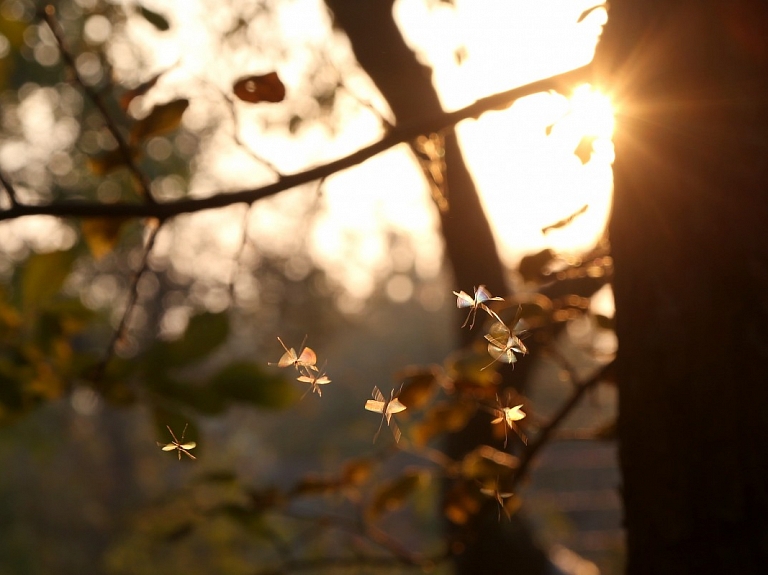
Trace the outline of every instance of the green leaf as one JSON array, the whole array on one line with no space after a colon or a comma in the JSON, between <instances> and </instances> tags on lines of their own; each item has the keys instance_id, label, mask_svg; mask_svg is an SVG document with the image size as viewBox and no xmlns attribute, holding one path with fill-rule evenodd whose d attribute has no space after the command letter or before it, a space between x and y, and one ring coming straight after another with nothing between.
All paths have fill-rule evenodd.
<instances>
[{"instance_id":1,"label":"green leaf","mask_svg":"<svg viewBox=\"0 0 768 575\"><path fill-rule=\"evenodd\" d=\"M284 408L294 402L297 394L296 389L280 376L265 373L257 364L246 362L238 362L226 366L211 378L209 385L225 398L234 401L246 402L260 407L273 408Z\"/></svg>"},{"instance_id":2,"label":"green leaf","mask_svg":"<svg viewBox=\"0 0 768 575\"><path fill-rule=\"evenodd\" d=\"M169 367L175 367L190 364L207 356L226 341L229 333L229 321L228 314L224 312L214 314L206 312L192 317L182 337L178 340L170 342L159 342L152 351L153 355L160 354L153 359L159 360L160 364Z\"/></svg>"},{"instance_id":3,"label":"green leaf","mask_svg":"<svg viewBox=\"0 0 768 575\"><path fill-rule=\"evenodd\" d=\"M164 32L170 30L170 25L166 18L157 13L150 10L140 5L139 9L139 13L151 24L160 31Z\"/></svg>"},{"instance_id":4,"label":"green leaf","mask_svg":"<svg viewBox=\"0 0 768 575\"><path fill-rule=\"evenodd\" d=\"M70 250L32 255L26 262L21 281L22 301L24 310L35 309L53 297L61 288L70 271L75 258L74 252Z\"/></svg>"},{"instance_id":5,"label":"green leaf","mask_svg":"<svg viewBox=\"0 0 768 575\"><path fill-rule=\"evenodd\" d=\"M133 145L137 144L153 136L174 130L179 126L182 117L189 104L188 99L180 99L161 105L155 106L150 114L146 117L136 122L131 131L130 140Z\"/></svg>"}]
</instances>

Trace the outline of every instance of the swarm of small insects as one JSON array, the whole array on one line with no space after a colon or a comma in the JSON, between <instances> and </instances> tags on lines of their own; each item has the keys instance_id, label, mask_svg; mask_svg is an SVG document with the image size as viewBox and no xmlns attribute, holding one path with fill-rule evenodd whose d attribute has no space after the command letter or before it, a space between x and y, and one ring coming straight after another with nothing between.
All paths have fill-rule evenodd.
<instances>
[{"instance_id":1,"label":"swarm of small insects","mask_svg":"<svg viewBox=\"0 0 768 575\"><path fill-rule=\"evenodd\" d=\"M285 352L276 363L269 362L269 365L276 365L281 368L293 366L300 374L297 378L298 381L309 384L309 388L307 392L311 391L321 397L322 393L319 386L328 384L332 380L323 372L321 374L316 365L317 361L316 353L310 347L304 347L305 339L300 347L301 352L297 354L295 348L288 348L279 336L278 340L282 346Z\"/></svg>"}]
</instances>

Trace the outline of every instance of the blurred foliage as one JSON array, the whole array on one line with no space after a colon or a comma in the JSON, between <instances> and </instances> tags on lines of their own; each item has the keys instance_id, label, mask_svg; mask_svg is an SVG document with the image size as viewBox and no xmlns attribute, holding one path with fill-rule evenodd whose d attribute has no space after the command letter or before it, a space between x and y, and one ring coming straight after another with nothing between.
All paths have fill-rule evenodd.
<instances>
[{"instance_id":1,"label":"blurred foliage","mask_svg":"<svg viewBox=\"0 0 768 575\"><path fill-rule=\"evenodd\" d=\"M296 480L253 486L237 466L260 465L257 448L250 463L223 458L228 468L210 468L203 460L215 460L220 445L206 436L218 423L254 407L260 414L295 406L297 422L314 408L296 404L302 389L278 370L265 368L265 341L240 342L246 329L284 327L293 342L310 330L327 333L343 322L321 270L297 271L297 260L259 252L241 276L259 286L259 312L238 303L235 280L197 281L163 258L141 260L145 242L159 223L89 217L75 226L57 224L58 241L20 240L14 249L4 246L0 310L0 460L25 460L26 469L43 469L70 456L87 471L88 481L75 492L70 481L60 493L47 471L33 477L0 475L0 573L57 573L68 560L74 574L93 561L68 552L65 542L81 535L104 560L92 573L253 573L254 563L280 567L303 556L350 560L386 551L405 565L431 567L446 555L437 538L422 537L429 554L417 560L380 535L380 527L397 514L412 514L413 525L444 516L457 525L467 525L484 506L498 504L508 516L519 508L519 498L506 495L520 462L516 456L487 445L453 462L438 451L443 434L460 431L480 412L489 423L502 404L498 362L489 366L485 343L450 354L443 363L408 368L394 375L393 389L406 411L395 416L405 432L398 450L390 443L369 456L337 459L332 473L301 472ZM0 109L4 141L17 143L27 158L12 174L25 202L49 202L61 198L119 202L148 201L135 172L145 175L159 201L188 194L197 152L208 126L193 131L182 121L193 103L175 94L147 103L172 69L142 71L140 52L134 77L121 78L112 67L106 43L85 32L92 17L103 17L118 37L129 18L142 18L158 35L172 31L173 21L142 4L63 0L55 4L67 44L88 87L102 100L110 118L75 84L49 30L38 18L32 1L0 1L0 37L8 41L8 54L0 58ZM602 330L612 330L612 318L589 312L589 299L574 294L551 298L535 290L555 282L587 277L608 281L612 263L605 252L571 263L548 250L524 259L519 271L523 281L538 288L495 309L505 323L517 314L541 345L553 342L562 326L586 316ZM282 127L293 135L313 119L331 117L343 82L339 72L322 66L306 87L313 106L291 108ZM251 104L277 103L287 98L286 87L276 70L254 75L247 72L230 87L238 100ZM51 119L50 133L69 133L44 153L32 153L49 138L27 143L19 109L34 98ZM49 512L34 505L38 490L57 504L55 522L30 535L3 517ZM197 462L185 457L181 468L175 453L163 454L153 441L170 443L169 429L196 443ZM362 364L379 353L363 336L347 354ZM358 440L362 431L339 424L340 413L331 414L338 425L325 431L334 439ZM9 494L13 479L34 489L23 501L32 511L19 510ZM86 445L59 455L54 447L59 429ZM439 513L429 497L438 481L449 482L448 494ZM85 534L67 532L68 519L83 510ZM272 430L279 447L300 433L292 427ZM133 425L150 419L155 436L131 435ZM371 329L391 329L390 318L365 318ZM208 292L225 293L223 306L199 295ZM588 162L592 142L582 142L576 152ZM124 308L134 291L140 304L125 317ZM244 20L224 35L228 42L243 31ZM358 369L356 379L388 378ZM320 437L312 437L306 449L316 451ZM113 343L116 327L125 320L124 330ZM407 454L409 464L389 463ZM145 272L139 284L130 283L138 272ZM37 556L41 548L55 560Z\"/></svg>"}]
</instances>

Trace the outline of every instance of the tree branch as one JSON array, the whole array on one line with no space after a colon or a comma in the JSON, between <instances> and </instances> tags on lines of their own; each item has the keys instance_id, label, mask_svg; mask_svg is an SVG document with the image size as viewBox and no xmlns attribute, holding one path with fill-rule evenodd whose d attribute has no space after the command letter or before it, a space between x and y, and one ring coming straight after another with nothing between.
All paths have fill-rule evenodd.
<instances>
[{"instance_id":1,"label":"tree branch","mask_svg":"<svg viewBox=\"0 0 768 575\"><path fill-rule=\"evenodd\" d=\"M129 290L128 300L120 322L114 332L101 361L94 369L92 379L94 383L99 383L103 376L110 361L114 355L116 346L120 339L124 334L126 328L131 314L138 300L138 284L148 267L149 256L154 246L155 241L163 223L158 221L150 231L142 256L139 267L134 276L131 284Z\"/></svg>"},{"instance_id":2,"label":"tree branch","mask_svg":"<svg viewBox=\"0 0 768 575\"><path fill-rule=\"evenodd\" d=\"M250 203L278 193L331 175L356 165L398 144L411 141L418 136L450 128L462 120L478 117L487 111L503 109L522 97L545 91L565 91L580 82L590 81L592 77L591 64L565 73L531 83L481 99L459 110L440 113L428 118L397 126L379 140L344 157L298 173L282 176L275 182L253 189L218 194L207 198L178 200L173 202L148 204L128 203L104 204L88 202L65 202L43 205L16 205L0 213L0 221L30 215L48 215L64 217L86 217L131 218L156 217L162 221L178 215L223 207L238 203Z\"/></svg>"},{"instance_id":3,"label":"tree branch","mask_svg":"<svg viewBox=\"0 0 768 575\"><path fill-rule=\"evenodd\" d=\"M522 479L526 476L528 469L540 450L544 447L555 430L576 406L586 391L604 379L613 368L615 363L615 359L606 364L588 379L578 383L570 398L564 403L547 425L543 427L536 436L535 440L530 443L521 456L519 465L512 480L512 488L517 487Z\"/></svg>"},{"instance_id":4,"label":"tree branch","mask_svg":"<svg viewBox=\"0 0 768 575\"><path fill-rule=\"evenodd\" d=\"M15 189L8 179L5 176L1 171L0 173L0 182L5 189L10 200L12 206L16 207L20 205L18 199Z\"/></svg>"},{"instance_id":5,"label":"tree branch","mask_svg":"<svg viewBox=\"0 0 768 575\"><path fill-rule=\"evenodd\" d=\"M151 194L150 184L147 178L135 162L130 148L120 132L118 127L107 108L101 96L87 84L77 69L74 58L67 48L63 32L55 18L55 7L50 4L39 10L39 15L46 23L52 32L58 45L63 58L71 70L77 82L81 87L83 91L100 112L110 133L116 141L122 159L127 168L136 179L140 186L147 204L154 205L156 201Z\"/></svg>"}]
</instances>

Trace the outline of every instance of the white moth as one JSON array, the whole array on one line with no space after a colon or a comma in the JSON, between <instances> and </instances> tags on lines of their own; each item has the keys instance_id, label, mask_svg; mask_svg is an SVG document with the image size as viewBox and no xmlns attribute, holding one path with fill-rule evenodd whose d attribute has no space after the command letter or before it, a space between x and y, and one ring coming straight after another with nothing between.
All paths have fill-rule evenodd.
<instances>
[{"instance_id":1,"label":"white moth","mask_svg":"<svg viewBox=\"0 0 768 575\"><path fill-rule=\"evenodd\" d=\"M495 413L499 416L490 422L493 424L504 422L505 426L505 440L504 445L506 448L507 442L507 427L515 431L524 443L527 444L527 437L524 435L515 422L519 421L526 417L526 415L522 410L523 405L522 404L512 407L501 407L495 410Z\"/></svg>"},{"instance_id":2,"label":"white moth","mask_svg":"<svg viewBox=\"0 0 768 575\"><path fill-rule=\"evenodd\" d=\"M286 352L281 357L276 364L271 362L268 365L276 365L281 368L293 366L297 369L304 368L308 368L318 372L318 368L316 367L317 357L314 351L308 347L303 347L304 342L302 342L302 350L298 355L294 348L288 348L278 336L278 340Z\"/></svg>"},{"instance_id":3,"label":"white moth","mask_svg":"<svg viewBox=\"0 0 768 575\"><path fill-rule=\"evenodd\" d=\"M172 437L172 442L165 444L157 442L157 445L160 446L163 451L170 451L177 450L179 460L181 460L181 454L183 453L194 460L197 458L188 451L196 447L196 442L191 441L186 443L183 443L188 424L186 424L181 436L181 440L177 439L171 428L167 424L166 426Z\"/></svg>"},{"instance_id":4,"label":"white moth","mask_svg":"<svg viewBox=\"0 0 768 575\"><path fill-rule=\"evenodd\" d=\"M373 412L382 413L382 419L378 430L373 441L375 442L381 430L385 418L392 431L396 442L399 442L401 435L399 428L396 423L392 418L392 415L403 411L407 408L394 396L394 390L392 390L391 395L388 401L376 385L372 392L373 399L366 400L365 409Z\"/></svg>"},{"instance_id":5,"label":"white moth","mask_svg":"<svg viewBox=\"0 0 768 575\"><path fill-rule=\"evenodd\" d=\"M330 379L325 373L319 374L312 374L308 369L304 374L297 377L297 380L310 385L309 391L316 392L320 398L322 395L321 389L317 386L328 384L332 381Z\"/></svg>"},{"instance_id":6,"label":"white moth","mask_svg":"<svg viewBox=\"0 0 768 575\"><path fill-rule=\"evenodd\" d=\"M490 363L481 369L485 369L497 361L504 363L511 364L517 361L516 353L523 355L528 353L527 348L519 337L509 328L502 322L496 322L491 327L490 333L484 336L488 343L488 352L494 360Z\"/></svg>"},{"instance_id":7,"label":"white moth","mask_svg":"<svg viewBox=\"0 0 768 575\"><path fill-rule=\"evenodd\" d=\"M493 297L484 285L479 285L475 290L474 298L463 291L457 292L453 290L453 294L457 296L457 308L470 308L467 318L461 327L465 327L471 320L470 329L474 326L477 310L482 309L491 315L497 317L484 303L488 301L503 301L502 297Z\"/></svg>"},{"instance_id":8,"label":"white moth","mask_svg":"<svg viewBox=\"0 0 768 575\"><path fill-rule=\"evenodd\" d=\"M511 519L511 516L505 507L505 500L515 495L511 492L501 492L497 486L495 489L481 488L480 492L486 496L494 498L497 502L499 506L499 510L498 517L500 522L501 512L503 509L506 514L508 519Z\"/></svg>"}]
</instances>

